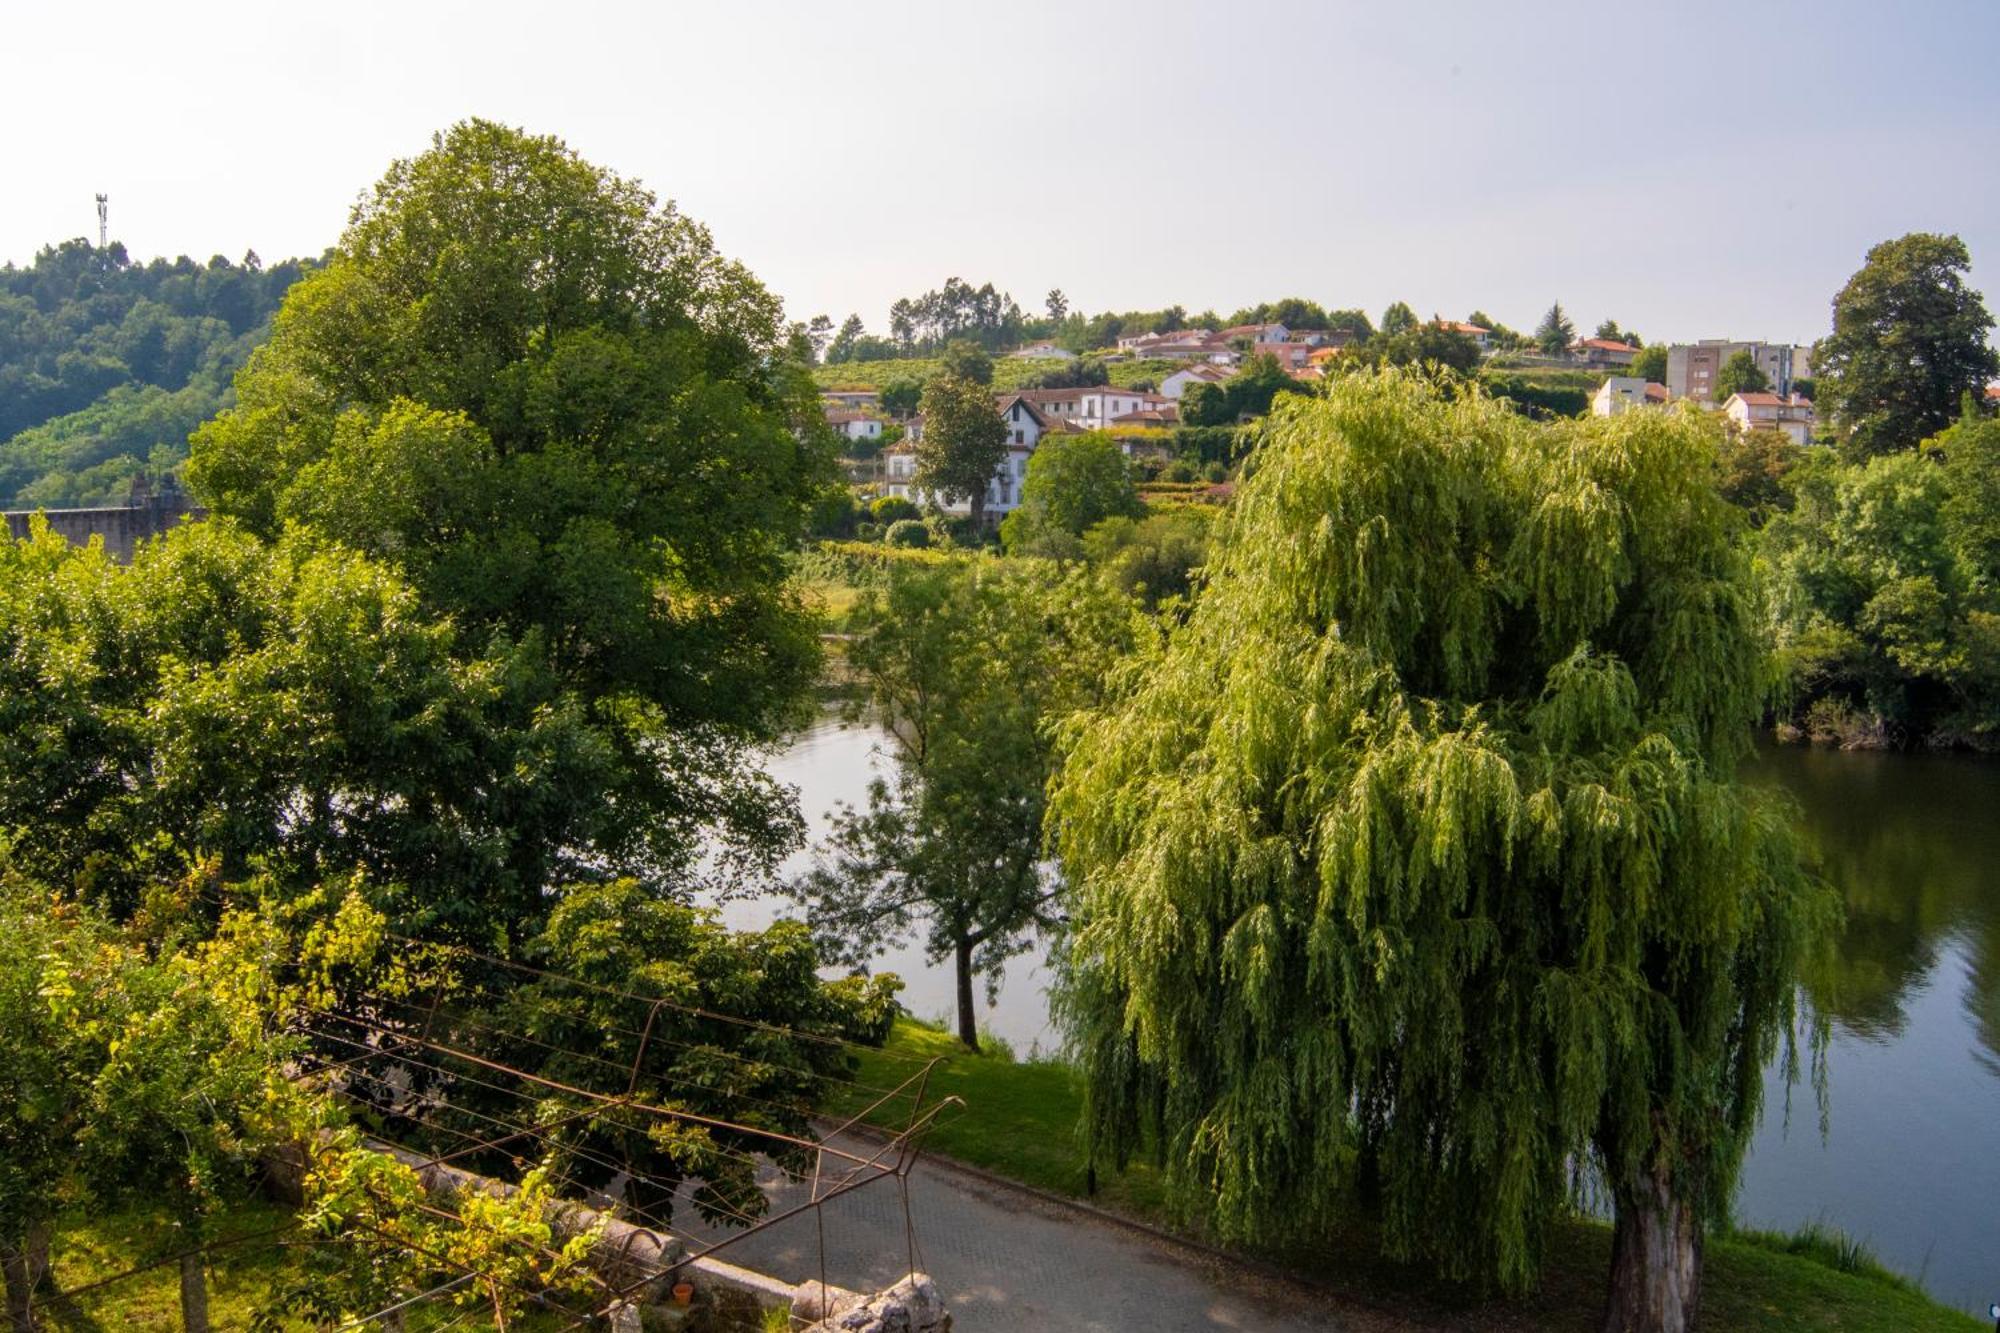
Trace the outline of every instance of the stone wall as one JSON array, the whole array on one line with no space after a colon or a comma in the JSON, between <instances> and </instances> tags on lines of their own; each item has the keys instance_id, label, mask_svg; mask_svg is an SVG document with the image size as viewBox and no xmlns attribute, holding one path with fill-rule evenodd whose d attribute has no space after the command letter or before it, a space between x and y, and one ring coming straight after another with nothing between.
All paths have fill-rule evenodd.
<instances>
[{"instance_id":1,"label":"stone wall","mask_svg":"<svg viewBox=\"0 0 2000 1333\"><path fill-rule=\"evenodd\" d=\"M161 535L184 520L197 521L206 516L206 511L194 505L187 494L172 485L153 491L142 478L135 481L131 500L126 506L36 511L6 511L4 517L9 534L17 540L27 538L35 513L44 514L52 531L80 547L94 538L102 538L106 552L119 563L130 563L140 541Z\"/></svg>"}]
</instances>

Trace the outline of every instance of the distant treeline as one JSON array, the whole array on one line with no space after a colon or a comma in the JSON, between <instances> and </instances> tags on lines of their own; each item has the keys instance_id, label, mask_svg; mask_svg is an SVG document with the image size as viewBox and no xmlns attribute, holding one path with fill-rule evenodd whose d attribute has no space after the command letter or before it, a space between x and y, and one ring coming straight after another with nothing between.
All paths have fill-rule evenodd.
<instances>
[{"instance_id":1,"label":"distant treeline","mask_svg":"<svg viewBox=\"0 0 2000 1333\"><path fill-rule=\"evenodd\" d=\"M270 321L286 291L311 264L294 259L266 267L252 251L235 263L219 255L203 263L185 257L134 264L120 243L101 249L81 239L42 249L30 267L0 266L0 507L64 507L122 500L137 472L171 472L186 458L188 433L231 402L233 374L269 333Z\"/></svg>"}]
</instances>

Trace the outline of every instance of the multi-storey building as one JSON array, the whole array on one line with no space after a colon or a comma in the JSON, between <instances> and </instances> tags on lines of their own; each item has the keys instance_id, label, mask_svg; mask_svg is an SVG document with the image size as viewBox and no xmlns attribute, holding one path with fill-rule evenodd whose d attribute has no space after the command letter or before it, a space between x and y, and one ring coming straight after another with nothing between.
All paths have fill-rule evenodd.
<instances>
[{"instance_id":1,"label":"multi-storey building","mask_svg":"<svg viewBox=\"0 0 2000 1333\"><path fill-rule=\"evenodd\" d=\"M1714 390L1721 367L1738 352L1747 351L1768 379L1774 393L1789 397L1797 380L1810 376L1810 348L1799 345L1707 338L1694 344L1677 344L1669 346L1666 385L1674 398L1691 398L1704 403L1716 403Z\"/></svg>"}]
</instances>

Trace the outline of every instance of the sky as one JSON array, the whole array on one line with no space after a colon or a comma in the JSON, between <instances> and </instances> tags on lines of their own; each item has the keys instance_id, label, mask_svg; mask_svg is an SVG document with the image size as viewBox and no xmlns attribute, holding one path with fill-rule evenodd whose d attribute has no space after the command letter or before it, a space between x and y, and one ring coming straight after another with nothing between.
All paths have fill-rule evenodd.
<instances>
[{"instance_id":1,"label":"sky","mask_svg":"<svg viewBox=\"0 0 2000 1333\"><path fill-rule=\"evenodd\" d=\"M793 318L854 313L883 333L889 303L956 277L1000 286L1033 312L1059 286L1076 309L1234 308L1291 295L1377 314L1392 300L1456 318L1477 309L1524 330L1556 299L1586 328L1609 316L1652 341L1721 337L1807 341L1827 331L1829 301L1874 243L1915 230L1956 232L1973 251L1973 283L2000 303L2000 5L1996 0L1882 0L1609 6L1599 3L1093 3L599 2L95 3L89 10L0 0L0 262L27 263L42 244L95 233L94 193L110 195L111 234L136 257L316 254L336 242L353 200L395 159L423 151L434 131L473 115L558 135L579 153L672 199L784 299Z\"/></svg>"}]
</instances>

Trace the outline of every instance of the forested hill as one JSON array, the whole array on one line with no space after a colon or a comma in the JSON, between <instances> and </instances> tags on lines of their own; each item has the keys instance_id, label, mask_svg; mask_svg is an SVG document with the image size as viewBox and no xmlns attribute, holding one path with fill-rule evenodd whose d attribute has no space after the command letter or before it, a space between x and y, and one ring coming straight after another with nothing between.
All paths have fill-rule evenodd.
<instances>
[{"instance_id":1,"label":"forested hill","mask_svg":"<svg viewBox=\"0 0 2000 1333\"><path fill-rule=\"evenodd\" d=\"M203 264L186 257L134 264L118 242L102 250L79 238L41 251L30 267L0 266L0 508L59 507L122 502L135 472L173 470L185 459L189 432L231 401L233 373L269 332L271 318L286 291L312 263L295 259L265 267L253 252L234 263L218 255Z\"/></svg>"}]
</instances>

